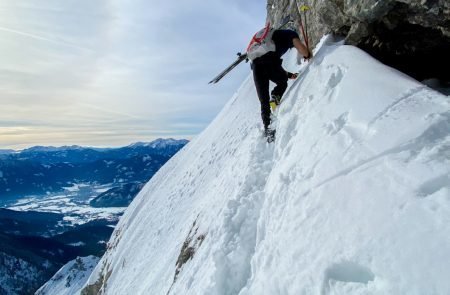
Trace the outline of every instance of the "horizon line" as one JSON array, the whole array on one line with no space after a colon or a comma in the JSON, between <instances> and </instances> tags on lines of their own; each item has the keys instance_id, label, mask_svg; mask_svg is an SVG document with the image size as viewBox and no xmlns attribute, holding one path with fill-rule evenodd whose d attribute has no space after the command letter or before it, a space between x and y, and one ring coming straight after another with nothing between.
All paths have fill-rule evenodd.
<instances>
[{"instance_id":1,"label":"horizon line","mask_svg":"<svg viewBox=\"0 0 450 295\"><path fill-rule=\"evenodd\" d=\"M20 152L27 149L39 147L48 148L61 148L68 147L66 148L73 147L87 148L102 149L113 149L127 147L132 145L142 143L140 144L152 143L159 140L175 140L180 141L184 140L190 143L191 139L185 138L163 137L159 137L155 139L148 141L132 141L128 144L122 145L124 144L112 145L88 145L80 144L82 145L74 144L69 144L55 145L51 144L47 145L37 144L31 144L26 147L22 148L10 148L6 147L4 148L0 146L0 151L9 151Z\"/></svg>"}]
</instances>

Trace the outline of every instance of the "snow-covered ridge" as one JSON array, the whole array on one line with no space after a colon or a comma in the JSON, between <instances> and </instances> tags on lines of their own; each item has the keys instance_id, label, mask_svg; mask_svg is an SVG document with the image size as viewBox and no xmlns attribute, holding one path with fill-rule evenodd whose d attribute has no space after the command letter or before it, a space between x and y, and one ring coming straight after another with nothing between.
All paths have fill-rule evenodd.
<instances>
[{"instance_id":1,"label":"snow-covered ridge","mask_svg":"<svg viewBox=\"0 0 450 295\"><path fill-rule=\"evenodd\" d=\"M116 229L108 245L109 249L92 274L82 294L96 294L100 290L106 294L420 294L449 294L450 228L450 99L431 90L418 82L376 61L355 47L336 44L326 39L312 62L288 90L276 115L277 138L274 144L267 144L262 137L259 106L252 79L248 78L210 126L165 165L143 189L127 210ZM297 69L295 53L287 56L286 67L292 71Z\"/></svg>"},{"instance_id":2,"label":"snow-covered ridge","mask_svg":"<svg viewBox=\"0 0 450 295\"><path fill-rule=\"evenodd\" d=\"M76 295L80 293L80 289L86 282L93 269L100 259L94 256L88 256L86 257L79 257L69 262L65 265L44 285L35 292L35 295Z\"/></svg>"},{"instance_id":3,"label":"snow-covered ridge","mask_svg":"<svg viewBox=\"0 0 450 295\"><path fill-rule=\"evenodd\" d=\"M25 149L24 149L19 152L51 152L69 150L77 150L84 149L86 148L78 145L72 145L70 146L62 146L58 147L50 146L35 146Z\"/></svg>"},{"instance_id":4,"label":"snow-covered ridge","mask_svg":"<svg viewBox=\"0 0 450 295\"><path fill-rule=\"evenodd\" d=\"M103 148L87 146L72 145L70 146L35 146L21 150L4 149L0 149L0 154L26 153L45 152L56 152L65 151L84 150L89 149L98 151L102 151L116 149L121 147L111 148ZM189 141L184 139L163 138L159 138L150 142L139 142L133 143L125 147L141 147L139 146L158 148L163 148L168 146L179 145L184 145Z\"/></svg>"},{"instance_id":5,"label":"snow-covered ridge","mask_svg":"<svg viewBox=\"0 0 450 295\"><path fill-rule=\"evenodd\" d=\"M159 138L151 142L139 142L129 145L129 147L137 147L142 146L146 147L159 148L164 148L170 146L184 145L188 143L188 140L182 139L179 140L171 138L163 139L164 138Z\"/></svg>"}]
</instances>

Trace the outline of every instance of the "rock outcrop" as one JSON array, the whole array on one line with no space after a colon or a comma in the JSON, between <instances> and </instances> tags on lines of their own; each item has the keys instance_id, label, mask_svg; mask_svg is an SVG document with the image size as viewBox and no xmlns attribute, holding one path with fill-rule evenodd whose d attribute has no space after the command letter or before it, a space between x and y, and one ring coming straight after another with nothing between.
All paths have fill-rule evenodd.
<instances>
[{"instance_id":1,"label":"rock outcrop","mask_svg":"<svg viewBox=\"0 0 450 295\"><path fill-rule=\"evenodd\" d=\"M333 33L345 36L347 43L358 46L381 61L402 71L419 80L436 78L445 83L450 83L450 64L448 56L450 49L450 1L446 0L331 0L324 1L306 0L301 2L297 0L268 0L267 8L268 12L268 19L273 23L280 22L281 18L289 14L298 19L299 14L297 9L297 5L307 5L312 8L307 14L310 43L315 45L324 33Z\"/></svg>"}]
</instances>

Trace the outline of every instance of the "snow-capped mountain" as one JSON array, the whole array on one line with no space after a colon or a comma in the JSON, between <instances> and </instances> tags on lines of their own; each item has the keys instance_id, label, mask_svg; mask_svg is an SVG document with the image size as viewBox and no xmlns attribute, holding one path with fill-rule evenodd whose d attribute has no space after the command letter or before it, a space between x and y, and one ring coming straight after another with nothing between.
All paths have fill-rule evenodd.
<instances>
[{"instance_id":1,"label":"snow-capped mountain","mask_svg":"<svg viewBox=\"0 0 450 295\"><path fill-rule=\"evenodd\" d=\"M10 154L15 153L15 151L10 149L0 149L0 155L5 154Z\"/></svg>"},{"instance_id":2,"label":"snow-capped mountain","mask_svg":"<svg viewBox=\"0 0 450 295\"><path fill-rule=\"evenodd\" d=\"M14 159L27 160L37 162L44 164L51 164L64 162L77 163L84 163L106 158L111 159L118 159L126 157L133 153L136 148L147 147L146 151L156 154L166 154L170 151L166 149L179 149L189 142L183 139L179 140L173 139L172 138L164 139L160 138L151 142L138 142L125 147L111 148L81 147L77 145L56 147L50 146L36 146L26 149L18 151L10 150L0 150L1 160Z\"/></svg>"},{"instance_id":3,"label":"snow-capped mountain","mask_svg":"<svg viewBox=\"0 0 450 295\"><path fill-rule=\"evenodd\" d=\"M180 149L189 142L187 141L189 140L178 140L170 138L166 139L159 138L151 142L139 142L128 146L129 148L138 149L153 149L161 151L165 154L173 154Z\"/></svg>"},{"instance_id":4,"label":"snow-capped mountain","mask_svg":"<svg viewBox=\"0 0 450 295\"><path fill-rule=\"evenodd\" d=\"M80 294L400 294L449 294L450 228L450 100L411 78L378 62L356 47L340 45L327 37L317 48L314 59L308 65L298 68L295 54L291 52L285 61L286 70L301 71L300 77L292 83L275 115L276 141L270 145L263 139L258 99L250 76L209 127L169 161L147 184L128 208L115 230L108 244L108 249Z\"/></svg>"},{"instance_id":5,"label":"snow-capped mountain","mask_svg":"<svg viewBox=\"0 0 450 295\"><path fill-rule=\"evenodd\" d=\"M187 144L189 142L186 140L177 140L172 138L162 139L164 138L159 138L151 142L138 142L130 145L130 147L136 147L143 146L157 148L165 148L170 146L174 146L183 145Z\"/></svg>"},{"instance_id":6,"label":"snow-capped mountain","mask_svg":"<svg viewBox=\"0 0 450 295\"><path fill-rule=\"evenodd\" d=\"M70 150L82 150L87 148L80 146L76 145L72 145L70 146L63 146L59 147L49 146L34 146L20 151L20 153L24 153L43 152L53 152L62 151L62 152Z\"/></svg>"},{"instance_id":7,"label":"snow-capped mountain","mask_svg":"<svg viewBox=\"0 0 450 295\"><path fill-rule=\"evenodd\" d=\"M43 147L39 146L12 153L0 154L0 203L7 199L15 199L28 195L37 195L60 191L64 188L80 182L96 182L101 184L112 183L137 182L145 182L171 157L186 144L187 140L159 139L152 142L143 144L136 144L124 147L103 149L76 146L54 147Z\"/></svg>"}]
</instances>

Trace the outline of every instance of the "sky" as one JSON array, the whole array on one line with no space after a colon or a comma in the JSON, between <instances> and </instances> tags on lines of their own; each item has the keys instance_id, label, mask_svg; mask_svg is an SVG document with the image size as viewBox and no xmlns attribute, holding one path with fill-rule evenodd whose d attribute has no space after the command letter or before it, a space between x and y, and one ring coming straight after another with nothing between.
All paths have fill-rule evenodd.
<instances>
[{"instance_id":1,"label":"sky","mask_svg":"<svg viewBox=\"0 0 450 295\"><path fill-rule=\"evenodd\" d=\"M140 0L20 0L0 0L0 149L19 149L36 145L62 145L119 146L138 141L149 141L162 137L185 138L190 139L202 131L214 118L250 72L249 64L242 64L216 85L206 84L215 76L235 60L237 52L244 50L255 31L264 26L266 15L266 2L261 0L188 0L174 1Z\"/></svg>"}]
</instances>

